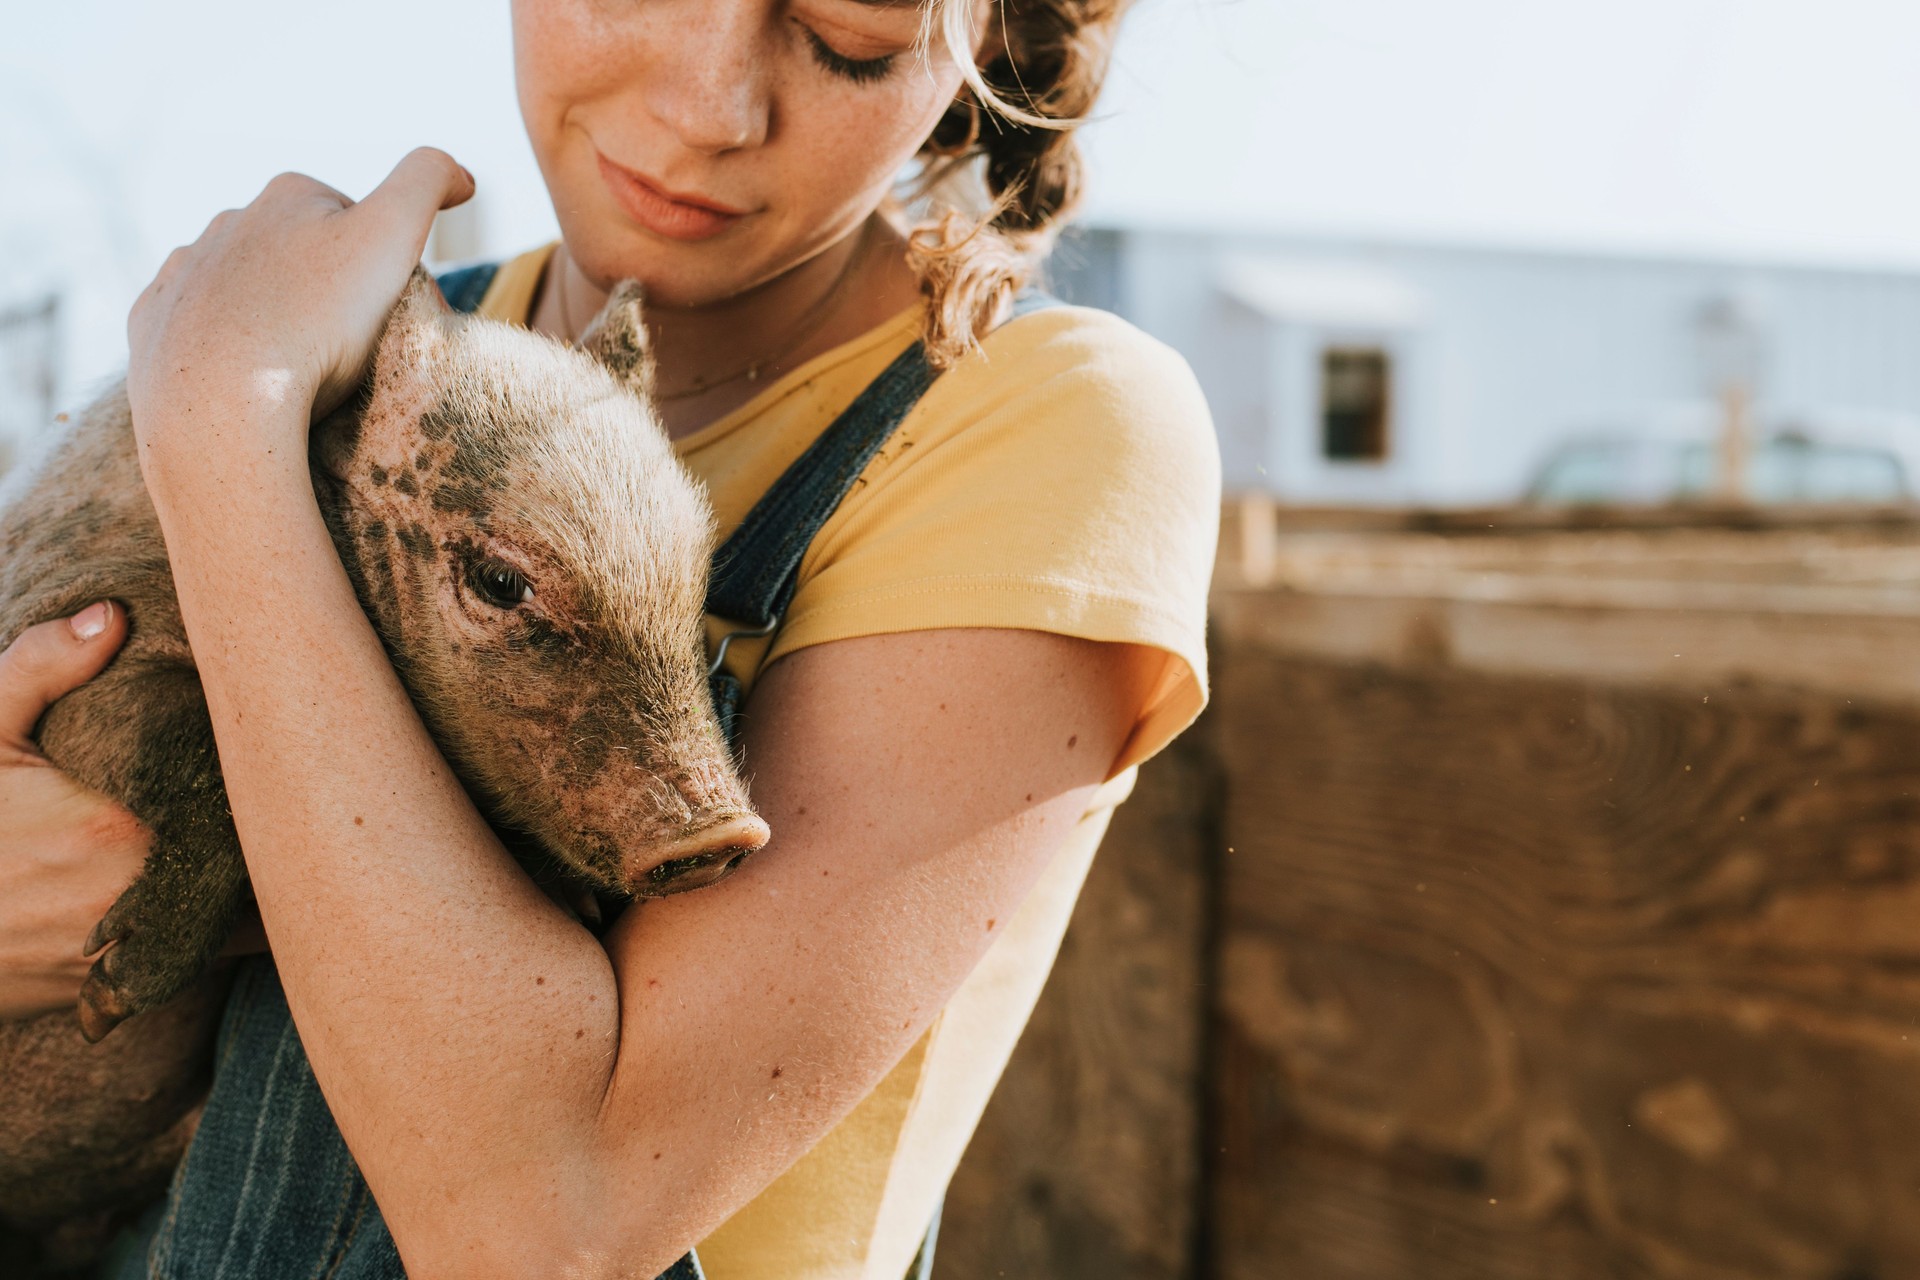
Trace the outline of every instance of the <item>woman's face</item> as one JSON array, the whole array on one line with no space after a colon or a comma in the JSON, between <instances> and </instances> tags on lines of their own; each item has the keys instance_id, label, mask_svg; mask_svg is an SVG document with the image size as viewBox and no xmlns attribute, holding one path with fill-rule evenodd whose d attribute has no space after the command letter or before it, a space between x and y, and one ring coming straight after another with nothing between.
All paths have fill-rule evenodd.
<instances>
[{"instance_id":1,"label":"woman's face","mask_svg":"<svg viewBox=\"0 0 1920 1280\"><path fill-rule=\"evenodd\" d=\"M515 0L513 11L518 92L523 116L569 251L586 275L604 286L629 275L640 280L656 303L693 307L725 298L784 272L848 234L874 210L957 92L962 77L936 35L924 58L916 47L926 0Z\"/></svg>"}]
</instances>

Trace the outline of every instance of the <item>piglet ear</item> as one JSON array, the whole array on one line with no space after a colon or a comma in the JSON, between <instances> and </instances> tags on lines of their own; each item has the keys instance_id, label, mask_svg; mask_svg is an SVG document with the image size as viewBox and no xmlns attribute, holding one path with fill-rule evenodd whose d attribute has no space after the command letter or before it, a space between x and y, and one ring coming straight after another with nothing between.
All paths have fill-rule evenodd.
<instances>
[{"instance_id":1,"label":"piglet ear","mask_svg":"<svg viewBox=\"0 0 1920 1280\"><path fill-rule=\"evenodd\" d=\"M445 367L451 351L451 333L457 321L431 276L417 265L386 321L376 346L371 373L357 393L313 429L310 458L320 471L337 479L345 478L359 456L371 449L408 457L405 447L421 415L440 401L449 380Z\"/></svg>"},{"instance_id":2,"label":"piglet ear","mask_svg":"<svg viewBox=\"0 0 1920 1280\"><path fill-rule=\"evenodd\" d=\"M389 317L376 350L374 370L375 384L410 381L433 368L447 351L447 321L452 313L433 278L424 268L416 266Z\"/></svg>"},{"instance_id":3,"label":"piglet ear","mask_svg":"<svg viewBox=\"0 0 1920 1280\"><path fill-rule=\"evenodd\" d=\"M602 311L588 327L579 344L636 394L646 396L651 394L653 382L653 363L641 305L642 293L637 281L625 280L615 287Z\"/></svg>"}]
</instances>

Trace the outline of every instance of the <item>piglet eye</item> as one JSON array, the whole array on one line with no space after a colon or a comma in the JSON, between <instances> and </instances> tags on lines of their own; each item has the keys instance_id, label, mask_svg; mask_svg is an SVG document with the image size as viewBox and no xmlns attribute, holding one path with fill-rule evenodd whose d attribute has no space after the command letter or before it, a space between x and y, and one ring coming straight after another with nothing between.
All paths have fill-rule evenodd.
<instances>
[{"instance_id":1,"label":"piglet eye","mask_svg":"<svg viewBox=\"0 0 1920 1280\"><path fill-rule=\"evenodd\" d=\"M488 603L498 608L510 609L534 599L533 587L518 570L498 560L484 560L475 564L469 572L469 582L475 593Z\"/></svg>"}]
</instances>

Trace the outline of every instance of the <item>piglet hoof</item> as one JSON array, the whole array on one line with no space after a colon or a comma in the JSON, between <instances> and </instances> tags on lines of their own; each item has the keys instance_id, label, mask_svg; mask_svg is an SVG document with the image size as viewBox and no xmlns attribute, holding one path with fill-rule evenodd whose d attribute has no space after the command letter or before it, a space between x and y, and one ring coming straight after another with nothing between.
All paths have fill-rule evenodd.
<instances>
[{"instance_id":1,"label":"piglet hoof","mask_svg":"<svg viewBox=\"0 0 1920 1280\"><path fill-rule=\"evenodd\" d=\"M85 957L94 956L110 944L117 942L127 936L127 930L118 910L120 904L116 903L115 908L94 925L80 953Z\"/></svg>"},{"instance_id":2,"label":"piglet hoof","mask_svg":"<svg viewBox=\"0 0 1920 1280\"><path fill-rule=\"evenodd\" d=\"M96 959L81 990L77 1012L85 1040L96 1044L123 1021L152 1002L140 999L139 987L145 966L140 963L141 937L130 918L135 912L132 893L123 896L94 927L85 944L82 954L90 956L109 948Z\"/></svg>"},{"instance_id":3,"label":"piglet hoof","mask_svg":"<svg viewBox=\"0 0 1920 1280\"><path fill-rule=\"evenodd\" d=\"M96 963L83 986L77 1008L77 1013L83 1037L90 1043L98 1043L133 1012L126 995L115 989L103 973L103 965L115 953L111 952Z\"/></svg>"}]
</instances>

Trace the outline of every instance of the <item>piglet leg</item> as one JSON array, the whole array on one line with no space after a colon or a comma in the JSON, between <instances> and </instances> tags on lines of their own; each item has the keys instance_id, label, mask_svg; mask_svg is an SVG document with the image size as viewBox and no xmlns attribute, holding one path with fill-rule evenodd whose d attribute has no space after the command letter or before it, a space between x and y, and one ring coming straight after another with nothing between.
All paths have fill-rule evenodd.
<instances>
[{"instance_id":1,"label":"piglet leg","mask_svg":"<svg viewBox=\"0 0 1920 1280\"><path fill-rule=\"evenodd\" d=\"M178 668L145 678L134 762L125 780L125 804L153 833L149 854L140 876L112 906L88 939L87 955L108 947L96 960L81 992L78 1014L84 1036L96 1043L124 1019L161 1005L188 988L218 957L245 897L246 871L222 781L212 730L196 673Z\"/></svg>"}]
</instances>

